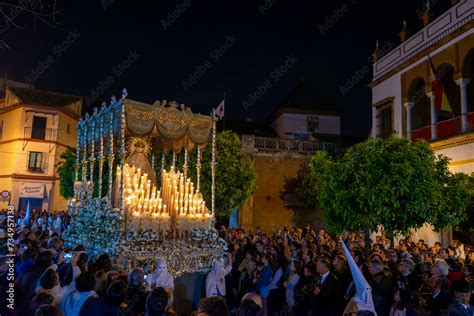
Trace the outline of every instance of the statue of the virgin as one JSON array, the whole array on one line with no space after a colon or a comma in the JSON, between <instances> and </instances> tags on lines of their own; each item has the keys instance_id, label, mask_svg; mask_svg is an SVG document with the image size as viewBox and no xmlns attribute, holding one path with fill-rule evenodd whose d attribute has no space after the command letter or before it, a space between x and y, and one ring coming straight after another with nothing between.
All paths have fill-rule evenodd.
<instances>
[{"instance_id":1,"label":"statue of the virgin","mask_svg":"<svg viewBox=\"0 0 474 316\"><path fill-rule=\"evenodd\" d=\"M151 184L156 186L156 182L155 173L148 159L148 155L151 150L151 146L148 140L144 138L140 137L132 137L129 142L129 155L125 158L124 174L136 173L134 170L141 169L140 175L147 174L147 179L151 180ZM113 199L114 203L114 207L118 207L119 192L120 186L120 179L116 178L114 182L114 195Z\"/></svg>"}]
</instances>

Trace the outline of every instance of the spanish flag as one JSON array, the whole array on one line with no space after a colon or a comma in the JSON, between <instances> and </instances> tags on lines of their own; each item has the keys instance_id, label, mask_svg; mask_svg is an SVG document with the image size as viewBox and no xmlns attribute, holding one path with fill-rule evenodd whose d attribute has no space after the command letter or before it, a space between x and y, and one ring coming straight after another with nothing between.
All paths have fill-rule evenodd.
<instances>
[{"instance_id":1,"label":"spanish flag","mask_svg":"<svg viewBox=\"0 0 474 316\"><path fill-rule=\"evenodd\" d=\"M450 104L441 80L437 75L431 59L428 55L432 79L432 89L434 93L435 97L435 108L438 112L441 111L449 112L449 113L453 114L453 110Z\"/></svg>"}]
</instances>

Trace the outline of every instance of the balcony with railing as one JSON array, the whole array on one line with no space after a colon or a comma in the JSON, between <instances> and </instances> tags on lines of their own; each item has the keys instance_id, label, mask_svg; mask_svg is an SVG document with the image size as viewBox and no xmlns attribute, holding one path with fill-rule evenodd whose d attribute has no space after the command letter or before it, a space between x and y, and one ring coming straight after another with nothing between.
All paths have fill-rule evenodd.
<instances>
[{"instance_id":1,"label":"balcony with railing","mask_svg":"<svg viewBox=\"0 0 474 316\"><path fill-rule=\"evenodd\" d=\"M376 80L415 56L424 50L434 45L439 42L442 43L445 38L451 34L456 32L464 26L474 20L474 1L459 1L456 5L442 14L429 24L378 60L373 64L373 72L374 80Z\"/></svg>"},{"instance_id":2,"label":"balcony with railing","mask_svg":"<svg viewBox=\"0 0 474 316\"><path fill-rule=\"evenodd\" d=\"M315 153L316 151L321 150L327 151L332 154L334 154L338 152L339 147L337 143L327 142L306 141L296 140L288 140L279 138L263 137L259 137L252 135L242 135L242 146L244 150L249 153L263 152L272 153L285 153L306 154L310 155Z\"/></svg>"},{"instance_id":3,"label":"balcony with railing","mask_svg":"<svg viewBox=\"0 0 474 316\"><path fill-rule=\"evenodd\" d=\"M57 129L47 128L41 128L25 127L24 130L24 138L29 140L31 139L36 140L40 140L55 141L57 138Z\"/></svg>"},{"instance_id":4,"label":"balcony with railing","mask_svg":"<svg viewBox=\"0 0 474 316\"><path fill-rule=\"evenodd\" d=\"M436 126L437 139L441 139L446 138L453 136L460 135L462 128L462 116L456 116L458 117L446 120L437 123ZM426 126L412 131L412 140L415 141L419 139L424 139L429 141L432 139L431 130L431 125ZM474 131L474 111L467 114L468 131Z\"/></svg>"}]
</instances>

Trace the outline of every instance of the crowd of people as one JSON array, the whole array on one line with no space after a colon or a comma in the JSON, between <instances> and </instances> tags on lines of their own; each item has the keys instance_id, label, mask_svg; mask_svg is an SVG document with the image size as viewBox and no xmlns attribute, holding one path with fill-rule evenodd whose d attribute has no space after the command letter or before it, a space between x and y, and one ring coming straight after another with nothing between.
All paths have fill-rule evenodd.
<instances>
[{"instance_id":1,"label":"crowd of people","mask_svg":"<svg viewBox=\"0 0 474 316\"><path fill-rule=\"evenodd\" d=\"M254 231L220 228L219 235L227 242L228 251L223 258L215 261L203 284L202 298L192 315L224 316L229 315L306 315L473 315L474 250L454 239L450 245L428 245L422 240L413 241L411 237L402 238L395 246L388 238L378 237L373 241L367 240L363 233L347 233L342 236L329 235L322 229L316 232L308 224L303 228L282 228L279 232L264 233L258 228ZM0 235L1 254L0 265L0 315L63 315L68 316L99 315L175 315L174 307L180 303L173 299L174 279L164 261L158 260L153 271L145 271L138 267L126 269L120 257L111 258L107 253L93 256L86 251L86 245L76 245L66 249L60 236L70 221L65 213L43 214L20 214L16 221L14 286L15 292L15 311L8 310L7 291L9 286L8 273L8 256L7 237L4 230ZM369 283L364 304L355 299L363 281ZM6 212L0 214L0 222L3 229L7 226ZM351 302L360 303L358 308L352 310L347 307Z\"/></svg>"}]
</instances>

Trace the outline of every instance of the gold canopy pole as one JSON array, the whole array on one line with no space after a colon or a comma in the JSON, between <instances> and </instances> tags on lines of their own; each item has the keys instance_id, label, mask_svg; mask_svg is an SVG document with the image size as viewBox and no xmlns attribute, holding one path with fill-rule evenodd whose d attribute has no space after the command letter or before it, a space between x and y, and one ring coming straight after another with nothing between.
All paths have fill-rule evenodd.
<instances>
[{"instance_id":1,"label":"gold canopy pole","mask_svg":"<svg viewBox=\"0 0 474 316\"><path fill-rule=\"evenodd\" d=\"M91 142L90 163L90 177L88 189L90 190L90 198L94 198L94 180L93 178L94 174L95 152L95 148L96 128L97 108L93 108L93 114L91 118L91 129L90 138Z\"/></svg>"},{"instance_id":2,"label":"gold canopy pole","mask_svg":"<svg viewBox=\"0 0 474 316\"><path fill-rule=\"evenodd\" d=\"M79 182L79 163L81 152L81 146L83 127L83 121L81 117L77 126L78 128L78 141L76 147L75 169L75 177L74 175L75 182ZM76 191L76 186L74 192L74 196L75 200L80 198L80 193Z\"/></svg>"},{"instance_id":3,"label":"gold canopy pole","mask_svg":"<svg viewBox=\"0 0 474 316\"><path fill-rule=\"evenodd\" d=\"M99 167L98 188L98 195L99 203L102 196L102 185L103 181L102 177L103 175L104 153L104 139L103 135L104 129L104 119L105 107L103 104L100 112L99 115L100 122L99 133Z\"/></svg>"},{"instance_id":4,"label":"gold canopy pole","mask_svg":"<svg viewBox=\"0 0 474 316\"><path fill-rule=\"evenodd\" d=\"M86 189L87 181L87 161L88 163L87 154L88 130L88 126L87 126L89 118L89 116L87 112L86 114L84 123L83 134L83 146L82 167L82 180L83 186L82 190L83 194L83 197L87 198L88 194Z\"/></svg>"},{"instance_id":5,"label":"gold canopy pole","mask_svg":"<svg viewBox=\"0 0 474 316\"><path fill-rule=\"evenodd\" d=\"M124 228L126 233L127 227L127 215L124 209L123 204L123 194L124 178L125 152L125 101L127 94L126 88L124 89L122 94L122 98L120 103L121 109L121 114L120 135L121 139L120 140L121 151L120 170L120 178L119 201L119 205L120 213L124 222Z\"/></svg>"},{"instance_id":6,"label":"gold canopy pole","mask_svg":"<svg viewBox=\"0 0 474 316\"><path fill-rule=\"evenodd\" d=\"M215 169L216 161L215 157L216 153L216 119L215 110L213 110L212 115L212 147L211 168L211 213L213 217L215 213Z\"/></svg>"},{"instance_id":7,"label":"gold canopy pole","mask_svg":"<svg viewBox=\"0 0 474 316\"><path fill-rule=\"evenodd\" d=\"M114 109L113 104L112 104L109 109L110 109L109 128L109 160L108 165L109 163L108 194L108 206L111 207L113 206L112 201L113 180L113 176L114 152Z\"/></svg>"},{"instance_id":8,"label":"gold canopy pole","mask_svg":"<svg viewBox=\"0 0 474 316\"><path fill-rule=\"evenodd\" d=\"M183 170L184 178L186 181L187 177L188 163L188 153L187 148L185 145L184 152L184 161Z\"/></svg>"},{"instance_id":9,"label":"gold canopy pole","mask_svg":"<svg viewBox=\"0 0 474 316\"><path fill-rule=\"evenodd\" d=\"M200 190L200 180L201 162L201 150L199 146L197 146L197 154L196 171L197 172L196 179L196 191L199 192Z\"/></svg>"}]
</instances>

